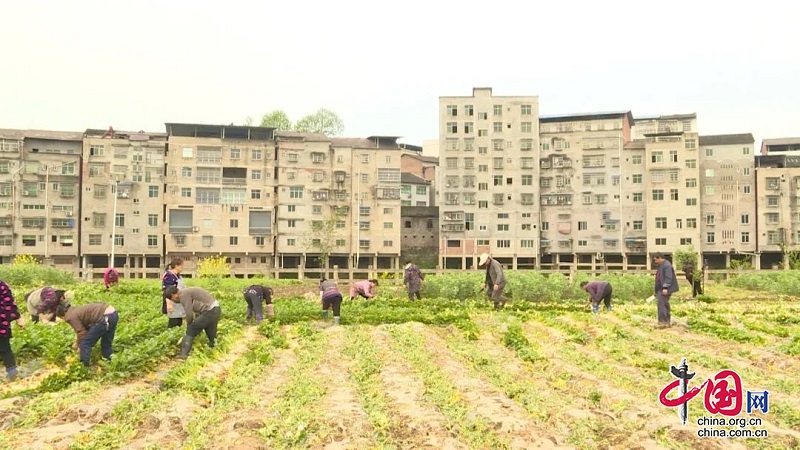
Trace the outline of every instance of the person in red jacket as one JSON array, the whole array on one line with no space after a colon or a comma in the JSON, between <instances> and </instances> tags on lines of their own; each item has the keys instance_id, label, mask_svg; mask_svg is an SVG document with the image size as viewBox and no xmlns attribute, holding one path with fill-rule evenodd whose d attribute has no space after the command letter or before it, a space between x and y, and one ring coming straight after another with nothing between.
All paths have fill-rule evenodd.
<instances>
[{"instance_id":1,"label":"person in red jacket","mask_svg":"<svg viewBox=\"0 0 800 450\"><path fill-rule=\"evenodd\" d=\"M104 272L103 278L106 289L110 289L110 287L119 283L119 273L116 269L112 268L107 268Z\"/></svg>"},{"instance_id":2,"label":"person in red jacket","mask_svg":"<svg viewBox=\"0 0 800 450\"><path fill-rule=\"evenodd\" d=\"M16 322L20 328L24 328L25 323L22 319L10 288L5 282L0 281L0 352L6 371L8 380L13 382L18 376L17 367L15 357L10 344L10 340L12 336L11 322Z\"/></svg>"}]
</instances>

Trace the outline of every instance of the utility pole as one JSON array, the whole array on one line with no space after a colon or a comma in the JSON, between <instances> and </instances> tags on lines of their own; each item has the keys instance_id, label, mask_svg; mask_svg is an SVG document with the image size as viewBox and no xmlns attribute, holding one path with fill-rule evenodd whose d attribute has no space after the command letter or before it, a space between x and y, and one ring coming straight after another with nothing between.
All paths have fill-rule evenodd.
<instances>
[{"instance_id":1,"label":"utility pole","mask_svg":"<svg viewBox=\"0 0 800 450\"><path fill-rule=\"evenodd\" d=\"M114 268L115 264L114 260L115 258L115 249L116 229L117 201L119 193L118 192L119 180L115 177L113 186L113 191L112 193L114 197L113 203L112 230L111 244L110 255L109 268Z\"/></svg>"}]
</instances>

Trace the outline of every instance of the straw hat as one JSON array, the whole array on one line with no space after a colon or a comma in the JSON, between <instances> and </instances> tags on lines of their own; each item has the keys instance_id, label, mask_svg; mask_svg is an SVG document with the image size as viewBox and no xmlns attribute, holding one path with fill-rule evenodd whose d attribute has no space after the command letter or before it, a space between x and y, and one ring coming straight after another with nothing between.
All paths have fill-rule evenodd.
<instances>
[{"instance_id":1,"label":"straw hat","mask_svg":"<svg viewBox=\"0 0 800 450\"><path fill-rule=\"evenodd\" d=\"M481 266L485 265L489 257L490 256L486 253L482 253L479 257L479 266Z\"/></svg>"}]
</instances>

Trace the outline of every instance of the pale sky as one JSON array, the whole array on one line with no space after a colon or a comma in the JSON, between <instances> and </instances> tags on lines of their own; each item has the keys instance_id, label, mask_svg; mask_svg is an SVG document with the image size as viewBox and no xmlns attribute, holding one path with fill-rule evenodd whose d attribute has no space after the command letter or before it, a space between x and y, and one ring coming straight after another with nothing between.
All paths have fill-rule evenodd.
<instances>
[{"instance_id":1,"label":"pale sky","mask_svg":"<svg viewBox=\"0 0 800 450\"><path fill-rule=\"evenodd\" d=\"M492 86L496 95L539 95L541 115L632 109L635 116L697 112L700 134L753 133L759 148L762 138L800 136L800 2L644 1L354 1L137 1L82 1L0 0L0 128L28 128L82 131L87 128L164 131L163 122L242 123L248 115L258 121L264 112L283 108L293 120L324 106L342 116L347 136L400 135L406 143L419 144L438 135L438 96L470 95L474 86Z\"/></svg>"}]
</instances>

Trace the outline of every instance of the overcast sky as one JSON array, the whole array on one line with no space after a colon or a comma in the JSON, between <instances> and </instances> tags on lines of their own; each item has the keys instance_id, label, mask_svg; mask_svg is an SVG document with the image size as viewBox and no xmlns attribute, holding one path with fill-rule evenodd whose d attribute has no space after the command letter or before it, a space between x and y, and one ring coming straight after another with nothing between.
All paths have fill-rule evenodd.
<instances>
[{"instance_id":1,"label":"overcast sky","mask_svg":"<svg viewBox=\"0 0 800 450\"><path fill-rule=\"evenodd\" d=\"M258 121L264 112L282 108L294 119L325 106L342 116L349 136L398 135L411 144L438 137L438 96L471 94L472 86L492 86L496 95L539 95L541 115L632 109L634 116L696 112L701 134L753 132L758 147L762 138L800 136L800 2L772 1L746 2L747 8L723 1L425 1L234 1L74 1L0 0L0 127L69 130L113 126L118 129L164 131L163 122L242 123L248 115Z\"/></svg>"}]
</instances>

